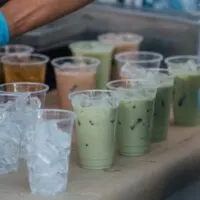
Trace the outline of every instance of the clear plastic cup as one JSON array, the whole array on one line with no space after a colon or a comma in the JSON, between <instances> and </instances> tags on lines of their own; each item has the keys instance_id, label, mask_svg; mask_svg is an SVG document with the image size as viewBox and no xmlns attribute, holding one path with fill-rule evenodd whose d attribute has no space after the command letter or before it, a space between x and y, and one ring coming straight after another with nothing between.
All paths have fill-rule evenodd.
<instances>
[{"instance_id":1,"label":"clear plastic cup","mask_svg":"<svg viewBox=\"0 0 200 200\"><path fill-rule=\"evenodd\" d=\"M21 82L23 83L18 82L14 83L0 84L0 92L11 95L18 95L22 94L26 95L30 95L31 97L38 98L39 102L38 105L38 109L40 108L44 108L45 106L45 104L46 94L49 89L49 86L45 84L41 83ZM25 141L24 134L25 136L25 130L24 133L22 133L21 140L21 147L20 156L21 158L25 158L26 156L25 145ZM26 130L27 125L25 122L21 125L24 131L25 129Z\"/></svg>"},{"instance_id":2,"label":"clear plastic cup","mask_svg":"<svg viewBox=\"0 0 200 200\"><path fill-rule=\"evenodd\" d=\"M68 174L70 158L71 146L71 142L73 126L75 118L75 114L71 111L54 109L43 109L35 111L35 115L36 119L33 123L29 125L29 128L27 132L27 163L29 175L29 183L32 194L51 195L55 195L66 190L68 179Z\"/></svg>"},{"instance_id":3,"label":"clear plastic cup","mask_svg":"<svg viewBox=\"0 0 200 200\"><path fill-rule=\"evenodd\" d=\"M98 38L99 41L105 44L109 44L114 46L114 51L113 55L114 57L118 54L123 52L132 51L139 51L141 42L143 41L143 37L137 34L131 33L104 33L106 34L99 35ZM119 78L117 67L115 62L113 62L111 76L111 80L115 80Z\"/></svg>"},{"instance_id":4,"label":"clear plastic cup","mask_svg":"<svg viewBox=\"0 0 200 200\"><path fill-rule=\"evenodd\" d=\"M200 57L198 56L193 56L188 55L184 56L175 56L164 59L170 73L175 76L175 79L173 95L173 105L174 119L176 124L186 126L195 126L200 125L200 111L198 108L198 99L200 84Z\"/></svg>"},{"instance_id":5,"label":"clear plastic cup","mask_svg":"<svg viewBox=\"0 0 200 200\"><path fill-rule=\"evenodd\" d=\"M151 138L153 118L154 109L154 105L157 88L155 84L151 84L143 80L121 79L123 80L118 80L107 83L107 88L111 90L115 91L116 94L120 102L119 107L118 113L117 134L117 138L119 150L120 154L124 156L140 156L150 151Z\"/></svg>"},{"instance_id":6,"label":"clear plastic cup","mask_svg":"<svg viewBox=\"0 0 200 200\"><path fill-rule=\"evenodd\" d=\"M73 108L77 116L76 123L76 132L79 160L81 167L88 169L105 169L109 168L114 164L115 152L115 133L117 117L117 110L119 102L112 91L104 90L87 90L83 91L75 92L70 94L69 97L72 101Z\"/></svg>"},{"instance_id":7,"label":"clear plastic cup","mask_svg":"<svg viewBox=\"0 0 200 200\"><path fill-rule=\"evenodd\" d=\"M68 94L76 90L93 89L95 89L96 83L96 73L98 68L100 64L100 60L90 57L60 57L62 58L57 58L52 60L52 64L54 67L56 78L57 86L57 90L60 102L60 107L63 109L72 109L71 101L68 98Z\"/></svg>"},{"instance_id":8,"label":"clear plastic cup","mask_svg":"<svg viewBox=\"0 0 200 200\"><path fill-rule=\"evenodd\" d=\"M20 153L21 141L22 134L25 134L25 131L22 126L22 122L28 124L32 123L33 119L30 113L35 110L36 101L27 94L11 94L0 92L0 108L1 112L0 123L0 127L1 131L0 136L0 173L8 173L13 171L17 171L19 164Z\"/></svg>"},{"instance_id":9,"label":"clear plastic cup","mask_svg":"<svg viewBox=\"0 0 200 200\"><path fill-rule=\"evenodd\" d=\"M1 93L0 94L0 111L1 109L0 126L1 131L0 138L0 173L8 173L13 171L17 171L19 166L19 161L20 141L20 130L18 129L18 125L14 119L12 122L12 118L10 116L16 110L10 109L9 110L9 106L15 104L15 101L17 97L17 95L12 95Z\"/></svg>"},{"instance_id":10,"label":"clear plastic cup","mask_svg":"<svg viewBox=\"0 0 200 200\"><path fill-rule=\"evenodd\" d=\"M45 84L41 83L25 82L12 82L14 83L10 83L0 84L0 93L2 90L2 92L10 94L16 93L17 94L21 94L25 93L29 94L33 97L38 97L41 102L41 108L43 108L45 107L45 103L46 95L49 90L49 86Z\"/></svg>"},{"instance_id":11,"label":"clear plastic cup","mask_svg":"<svg viewBox=\"0 0 200 200\"><path fill-rule=\"evenodd\" d=\"M114 55L115 54L121 53L125 51L138 51L141 43L143 41L143 37L137 34L131 33L106 33L98 36L98 40L103 43L106 44L114 45L115 47Z\"/></svg>"},{"instance_id":12,"label":"clear plastic cup","mask_svg":"<svg viewBox=\"0 0 200 200\"><path fill-rule=\"evenodd\" d=\"M112 61L113 48L114 49L112 45L103 44L103 43L96 41L80 41L78 42L72 43L70 46L70 48L75 56L87 56L96 58L100 60L100 64L97 71L96 84L96 88L99 89L103 89L106 87L106 83L109 81L110 77Z\"/></svg>"},{"instance_id":13,"label":"clear plastic cup","mask_svg":"<svg viewBox=\"0 0 200 200\"><path fill-rule=\"evenodd\" d=\"M118 79L123 79L127 77L120 77L120 72L123 66L127 63L131 63L133 67L148 68L159 68L162 60L163 60L163 56L161 54L152 52L140 51L142 52L126 52L118 54L115 56L115 60L117 65L118 73Z\"/></svg>"},{"instance_id":14,"label":"clear plastic cup","mask_svg":"<svg viewBox=\"0 0 200 200\"><path fill-rule=\"evenodd\" d=\"M30 46L21 44L10 44L0 47L0 57L4 56L5 55L14 54L29 55L33 52L34 52L34 48Z\"/></svg>"},{"instance_id":15,"label":"clear plastic cup","mask_svg":"<svg viewBox=\"0 0 200 200\"><path fill-rule=\"evenodd\" d=\"M2 57L1 60L3 67L4 72L5 80L6 83L15 82L38 82L42 83L45 81L46 69L46 65L50 59L46 56L41 54L31 54L28 56L24 54L10 54Z\"/></svg>"},{"instance_id":16,"label":"clear plastic cup","mask_svg":"<svg viewBox=\"0 0 200 200\"><path fill-rule=\"evenodd\" d=\"M8 44L10 45L6 45L2 47L0 47L0 58L5 55L14 54L25 55L29 56L34 50L34 48L30 46L18 44ZM0 83L3 83L4 81L4 76L2 64L0 62Z\"/></svg>"},{"instance_id":17,"label":"clear plastic cup","mask_svg":"<svg viewBox=\"0 0 200 200\"><path fill-rule=\"evenodd\" d=\"M126 64L122 69L123 75L133 79L137 79L139 78L143 79L152 83L154 82L157 86L157 92L155 102L152 133L152 141L155 142L160 142L166 140L168 131L169 123L170 111L172 100L172 94L174 82L174 76L170 74L169 73L168 69L163 69L161 68L157 69L151 68L153 69L148 69L138 68L134 66L132 66L131 62L130 64Z\"/></svg>"}]
</instances>

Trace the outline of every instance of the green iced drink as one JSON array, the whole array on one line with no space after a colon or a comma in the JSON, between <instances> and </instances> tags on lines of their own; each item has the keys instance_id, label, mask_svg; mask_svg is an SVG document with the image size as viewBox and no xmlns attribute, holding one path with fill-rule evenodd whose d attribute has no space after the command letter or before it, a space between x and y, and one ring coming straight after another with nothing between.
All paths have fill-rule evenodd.
<instances>
[{"instance_id":1,"label":"green iced drink","mask_svg":"<svg viewBox=\"0 0 200 200\"><path fill-rule=\"evenodd\" d=\"M115 156L115 133L117 118L117 112L118 104L116 99L111 91L101 90L95 91L93 90L89 90L70 94L75 112L77 116L76 123L76 127L77 141L80 164L83 168L90 169L103 169L110 168L113 164Z\"/></svg>"},{"instance_id":2,"label":"green iced drink","mask_svg":"<svg viewBox=\"0 0 200 200\"><path fill-rule=\"evenodd\" d=\"M167 69L162 69L158 68L156 69L152 68L144 69L146 68L137 67L131 63L126 65L123 69L123 74L128 77L134 79L139 78L143 79L148 82L154 84L157 89L157 95L156 93L154 112L153 116L152 139L153 142L158 142L162 141L166 139L169 125L170 108L171 104L172 96L172 92L174 80L174 76L170 75Z\"/></svg>"},{"instance_id":3,"label":"green iced drink","mask_svg":"<svg viewBox=\"0 0 200 200\"><path fill-rule=\"evenodd\" d=\"M173 99L173 105L174 117L175 123L179 125L190 126L195 126L200 125L200 112L198 108L198 93L200 86L200 58L197 56L173 56L175 57L170 57L165 60L165 61L168 66L170 73L174 74L174 76L176 76L174 84Z\"/></svg>"},{"instance_id":4,"label":"green iced drink","mask_svg":"<svg viewBox=\"0 0 200 200\"><path fill-rule=\"evenodd\" d=\"M175 123L180 125L193 126L200 125L200 112L198 108L198 91L200 87L200 74L193 74L189 75L183 76L178 76L175 78L175 82L173 98L174 112Z\"/></svg>"},{"instance_id":5,"label":"green iced drink","mask_svg":"<svg viewBox=\"0 0 200 200\"><path fill-rule=\"evenodd\" d=\"M114 81L108 83L107 87L112 90L115 90L118 95L120 102L118 114L117 133L117 138L119 150L120 154L126 156L139 156L149 152L150 148L151 138L152 125L154 106L154 101L156 93L156 89L143 84L139 81L124 79L122 80Z\"/></svg>"},{"instance_id":6,"label":"green iced drink","mask_svg":"<svg viewBox=\"0 0 200 200\"><path fill-rule=\"evenodd\" d=\"M98 67L96 81L96 88L99 89L103 89L106 87L106 83L109 81L111 70L112 60L112 56L114 48L113 46L107 44L103 44L99 42L95 41L83 41L81 42L77 42L70 45L70 47L73 53L77 56L88 56L98 58L101 62L100 66Z\"/></svg>"},{"instance_id":7,"label":"green iced drink","mask_svg":"<svg viewBox=\"0 0 200 200\"><path fill-rule=\"evenodd\" d=\"M157 90L156 98L155 102L154 113L153 121L152 136L152 141L154 142L158 142L162 141L166 139L169 125L170 108L171 106L172 94L173 86L171 85L172 86L167 86L159 87Z\"/></svg>"}]
</instances>

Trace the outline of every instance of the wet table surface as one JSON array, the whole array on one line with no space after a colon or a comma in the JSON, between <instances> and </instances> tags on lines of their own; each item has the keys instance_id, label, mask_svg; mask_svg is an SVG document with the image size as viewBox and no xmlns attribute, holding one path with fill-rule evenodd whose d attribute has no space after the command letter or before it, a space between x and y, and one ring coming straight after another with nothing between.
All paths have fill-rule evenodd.
<instances>
[{"instance_id":1,"label":"wet table surface","mask_svg":"<svg viewBox=\"0 0 200 200\"><path fill-rule=\"evenodd\" d=\"M153 144L151 153L142 157L132 158L118 157L115 166L109 170L102 170L98 171L81 169L76 162L76 145L73 144L70 167L68 188L67 192L54 197L55 200L132 200L154 200L159 199L168 183L182 170L182 171L190 169L200 163L200 134L199 136L200 128L181 127L170 125L168 140L162 143ZM23 162L18 172L0 176L0 192L1 200L44 200L48 198L32 195L31 196L28 184L28 177L25 165L24 166ZM57 108L57 97L56 92L50 92L47 96L47 108Z\"/></svg>"}]
</instances>

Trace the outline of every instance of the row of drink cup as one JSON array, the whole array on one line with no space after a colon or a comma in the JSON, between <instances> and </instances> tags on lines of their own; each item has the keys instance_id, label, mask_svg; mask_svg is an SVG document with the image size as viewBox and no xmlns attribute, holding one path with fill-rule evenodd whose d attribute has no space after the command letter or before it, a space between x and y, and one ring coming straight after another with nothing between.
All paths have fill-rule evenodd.
<instances>
[{"instance_id":1,"label":"row of drink cup","mask_svg":"<svg viewBox=\"0 0 200 200\"><path fill-rule=\"evenodd\" d=\"M70 46L76 57L65 57L52 60L52 64L55 68L58 93L61 108L69 110L44 109L45 95L49 88L43 83L9 83L0 85L0 101L2 109L2 113L0 126L3 133L1 137L2 147L0 172L5 173L17 170L20 157L25 158L28 167L30 188L32 193L49 194L56 194L65 190L67 182L70 150L74 119L76 123L76 129L79 163L83 168L92 169L104 169L109 168L114 164L117 141L117 149L122 156L140 156L150 151L151 142L165 141L168 132L170 108L173 104L174 122L179 125L188 125L192 126L200 124L200 113L198 108L200 81L200 58L196 56L175 56L166 59L167 69L159 68L164 56L153 52L133 52L134 48L128 52L118 53L110 44L94 41L86 42L76 42ZM34 54L22 55L16 57L23 65L17 65L27 69L26 64ZM115 61L113 67L112 79L119 79L109 82L112 63L113 50L115 55ZM7 57L12 57L10 65L17 55L8 55ZM33 58L34 64L38 64L38 58ZM9 132L7 127L13 127ZM19 81L27 81L23 78ZM32 82L44 82L38 80ZM70 111L73 107L74 112Z\"/></svg>"}]
</instances>

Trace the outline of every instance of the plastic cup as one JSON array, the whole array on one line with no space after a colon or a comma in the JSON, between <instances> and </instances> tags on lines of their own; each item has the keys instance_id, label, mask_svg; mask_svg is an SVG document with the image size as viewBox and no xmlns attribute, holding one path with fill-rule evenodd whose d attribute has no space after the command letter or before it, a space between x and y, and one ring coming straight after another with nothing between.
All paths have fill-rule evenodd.
<instances>
[{"instance_id":1,"label":"plastic cup","mask_svg":"<svg viewBox=\"0 0 200 200\"><path fill-rule=\"evenodd\" d=\"M198 99L200 84L200 57L198 56L176 56L172 57L166 58L165 62L168 67L170 73L175 76L174 88L173 95L173 107L174 117L175 123L179 125L190 126L195 126L200 125L200 111L198 108Z\"/></svg>"},{"instance_id":2,"label":"plastic cup","mask_svg":"<svg viewBox=\"0 0 200 200\"><path fill-rule=\"evenodd\" d=\"M28 56L23 54L22 55L18 54L9 54L11 55L6 55L1 58L1 61L3 65L4 74L6 83L15 82L38 82L42 83L45 81L46 69L46 65L49 60L50 59L46 56L41 54L32 54Z\"/></svg>"},{"instance_id":3,"label":"plastic cup","mask_svg":"<svg viewBox=\"0 0 200 200\"><path fill-rule=\"evenodd\" d=\"M122 73L120 77L120 75L122 67L127 63L131 63L132 65L132 67L143 68L159 68L162 60L163 60L163 56L162 55L158 53L141 51L142 52L126 52L118 54L115 56L115 60L117 64L118 74L118 79L125 79L128 77L124 77Z\"/></svg>"},{"instance_id":4,"label":"plastic cup","mask_svg":"<svg viewBox=\"0 0 200 200\"><path fill-rule=\"evenodd\" d=\"M122 79L124 80L118 80L107 83L107 88L114 91L117 95L120 102L119 107L118 113L117 134L118 148L119 146L119 153L124 156L140 156L150 151L151 138L153 117L154 108L154 104L156 93L157 87L156 89L155 84L151 84L142 80Z\"/></svg>"},{"instance_id":5,"label":"plastic cup","mask_svg":"<svg viewBox=\"0 0 200 200\"><path fill-rule=\"evenodd\" d=\"M17 171L19 166L19 161L20 141L20 130L18 129L18 125L15 120L12 120L11 115L12 113L16 111L12 109L9 110L9 105L14 105L17 97L16 95L12 95L1 93L0 94L0 108L1 112L0 125L1 132L0 137L0 173L8 173L13 171Z\"/></svg>"},{"instance_id":6,"label":"plastic cup","mask_svg":"<svg viewBox=\"0 0 200 200\"><path fill-rule=\"evenodd\" d=\"M45 106L46 93L48 92L49 88L49 86L45 84L41 83L25 82L12 82L14 83L10 83L0 84L0 93L1 91L5 93L11 94L15 93L16 94L29 94L33 97L38 97L41 103L41 108L44 108Z\"/></svg>"},{"instance_id":7,"label":"plastic cup","mask_svg":"<svg viewBox=\"0 0 200 200\"><path fill-rule=\"evenodd\" d=\"M113 56L115 57L118 54L123 52L132 51L139 51L141 42L143 41L143 37L139 35L132 33L107 33L105 34L99 35L98 38L99 41L105 44L109 44L114 46L115 47ZM111 80L115 80L119 78L117 67L115 62L113 62L111 76Z\"/></svg>"},{"instance_id":8,"label":"plastic cup","mask_svg":"<svg viewBox=\"0 0 200 200\"><path fill-rule=\"evenodd\" d=\"M169 124L170 110L171 106L172 94L174 82L174 76L169 74L169 73L168 69L160 69L162 68L157 69L151 68L153 69L147 69L137 68L130 63L131 64L126 64L122 69L124 75L128 76L129 78L136 79L140 78L146 80L144 81L154 82L157 87L157 92L155 100L154 113L153 121L152 136L152 141L155 142L160 142L166 140L168 131Z\"/></svg>"},{"instance_id":9,"label":"plastic cup","mask_svg":"<svg viewBox=\"0 0 200 200\"><path fill-rule=\"evenodd\" d=\"M57 58L53 60L52 61L52 65L54 66L56 78L57 86L57 90L60 102L60 107L64 109L72 109L71 101L69 100L68 95L71 91L72 92L76 90L93 89L94 89L96 85L96 73L99 66L100 62L98 59L90 57L64 57L60 58Z\"/></svg>"},{"instance_id":10,"label":"plastic cup","mask_svg":"<svg viewBox=\"0 0 200 200\"><path fill-rule=\"evenodd\" d=\"M14 54L26 55L30 55L34 50L34 48L30 46L18 44L8 44L10 45L6 45L2 47L0 47L0 58L5 55ZM3 83L4 81L4 76L2 64L0 62L0 82Z\"/></svg>"},{"instance_id":11,"label":"plastic cup","mask_svg":"<svg viewBox=\"0 0 200 200\"><path fill-rule=\"evenodd\" d=\"M28 94L10 94L2 92L0 92L0 111L1 109L0 126L1 131L0 138L0 173L8 173L13 171L17 171L17 170L19 166L20 150L21 144L21 136L25 133L25 129L23 129L22 124L22 122L29 124L31 123L33 118L32 119L31 113L35 108L34 106L35 100L31 98Z\"/></svg>"},{"instance_id":12,"label":"plastic cup","mask_svg":"<svg viewBox=\"0 0 200 200\"><path fill-rule=\"evenodd\" d=\"M40 108L44 108L45 106L45 104L46 94L49 89L49 86L45 84L41 83L21 82L23 83L18 82L14 83L0 84L0 92L11 95L19 95L21 94L26 95L30 95L31 97L38 98L39 102L38 109ZM26 157L25 144L26 146L25 140L25 130L24 133L22 133L21 140L21 147L20 156L21 158L25 158ZM22 127L24 131L28 125L26 123L23 123Z\"/></svg>"},{"instance_id":13,"label":"plastic cup","mask_svg":"<svg viewBox=\"0 0 200 200\"><path fill-rule=\"evenodd\" d=\"M45 196L50 195L55 195L66 190L68 179L68 172L70 159L71 145L71 140L73 127L75 116L73 112L65 110L49 109L43 109L35 111L36 120L29 126L27 134L27 162L29 177L29 183L32 194L40 194Z\"/></svg>"},{"instance_id":14,"label":"plastic cup","mask_svg":"<svg viewBox=\"0 0 200 200\"><path fill-rule=\"evenodd\" d=\"M106 83L109 81L110 77L112 61L113 46L112 45L102 44L101 42L93 41L79 41L81 42L77 42L70 45L70 47L72 51L75 56L85 56L94 57L100 60L101 62L99 66L97 71L96 84L96 88L99 89L103 89L106 87Z\"/></svg>"},{"instance_id":15,"label":"plastic cup","mask_svg":"<svg viewBox=\"0 0 200 200\"><path fill-rule=\"evenodd\" d=\"M72 101L73 108L77 116L76 123L77 144L78 148L79 159L81 167L88 169L105 169L109 168L114 164L115 152L115 130L116 126L117 116L118 101L112 91L104 90L86 90L84 91L75 92L70 94L69 97Z\"/></svg>"}]
</instances>

